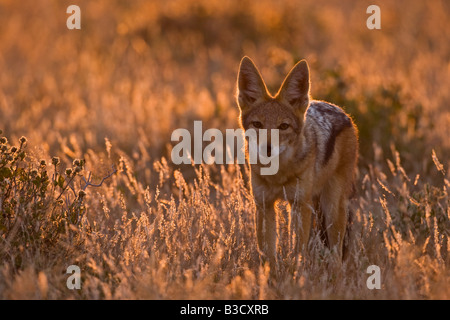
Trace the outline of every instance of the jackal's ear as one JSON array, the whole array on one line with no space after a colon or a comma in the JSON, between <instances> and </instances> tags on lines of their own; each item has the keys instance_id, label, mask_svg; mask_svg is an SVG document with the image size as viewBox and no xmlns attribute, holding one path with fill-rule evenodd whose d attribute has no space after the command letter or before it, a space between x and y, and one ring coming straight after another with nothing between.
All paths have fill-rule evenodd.
<instances>
[{"instance_id":1,"label":"jackal's ear","mask_svg":"<svg viewBox=\"0 0 450 320\"><path fill-rule=\"evenodd\" d=\"M245 56L241 61L238 75L237 86L237 99L238 105L242 111L243 110L252 106L258 100L267 98L269 96L267 90L266 86L258 70L253 62L249 57Z\"/></svg>"},{"instance_id":2,"label":"jackal's ear","mask_svg":"<svg viewBox=\"0 0 450 320\"><path fill-rule=\"evenodd\" d=\"M286 101L295 109L303 113L309 104L310 79L309 76L309 68L306 60L300 60L291 70L285 79L277 95L277 98L282 99Z\"/></svg>"}]
</instances>

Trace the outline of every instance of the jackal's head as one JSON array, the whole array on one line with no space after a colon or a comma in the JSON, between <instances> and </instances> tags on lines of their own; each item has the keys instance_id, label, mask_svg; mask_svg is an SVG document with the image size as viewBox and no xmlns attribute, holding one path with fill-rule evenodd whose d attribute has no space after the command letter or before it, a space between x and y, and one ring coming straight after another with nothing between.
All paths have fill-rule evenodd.
<instances>
[{"instance_id":1,"label":"jackal's head","mask_svg":"<svg viewBox=\"0 0 450 320\"><path fill-rule=\"evenodd\" d=\"M277 94L274 96L269 93L260 73L250 58L244 56L240 65L237 83L237 102L240 109L240 124L245 131L252 128L259 132L259 129L267 129L267 154L269 155L274 152L279 152L281 159L291 158L300 140L304 119L305 112L309 104L309 91L310 87L309 70L307 63L304 59L294 66L286 77ZM278 129L279 139L279 146L278 150L273 150L271 143L271 129ZM282 156L284 152L287 156Z\"/></svg>"}]
</instances>

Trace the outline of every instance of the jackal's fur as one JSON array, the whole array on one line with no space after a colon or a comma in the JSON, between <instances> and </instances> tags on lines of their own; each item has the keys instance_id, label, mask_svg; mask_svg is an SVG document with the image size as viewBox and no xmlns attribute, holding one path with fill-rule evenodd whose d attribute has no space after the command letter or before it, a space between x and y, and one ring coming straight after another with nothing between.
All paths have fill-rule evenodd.
<instances>
[{"instance_id":1,"label":"jackal's fur","mask_svg":"<svg viewBox=\"0 0 450 320\"><path fill-rule=\"evenodd\" d=\"M261 252L269 261L272 268L276 268L277 258L277 221L275 203L279 200L287 200L291 206L290 229L293 249L298 253L307 247L314 214L321 213L321 227L329 246L342 259L343 242L348 220L348 200L352 192L357 161L358 147L357 129L349 116L339 107L329 103L310 99L309 68L305 60L298 62L288 74L277 94L273 96L269 93L259 72L250 58L244 57L241 61L238 78L237 100L240 111L240 124L244 130L251 128L260 129L279 129L279 171L273 175L260 175L260 164L251 164L251 189L257 207L256 226L258 245ZM268 152L270 152L270 130L268 130Z\"/></svg>"}]
</instances>

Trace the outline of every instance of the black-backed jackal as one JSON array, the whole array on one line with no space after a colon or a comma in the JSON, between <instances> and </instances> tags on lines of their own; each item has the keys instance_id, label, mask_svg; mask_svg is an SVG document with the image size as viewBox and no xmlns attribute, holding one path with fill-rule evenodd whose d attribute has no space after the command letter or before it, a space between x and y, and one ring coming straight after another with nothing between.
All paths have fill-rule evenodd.
<instances>
[{"instance_id":1,"label":"black-backed jackal","mask_svg":"<svg viewBox=\"0 0 450 320\"><path fill-rule=\"evenodd\" d=\"M287 200L291 208L289 231L294 233L293 247L296 253L302 252L307 246L312 226L313 213L321 213L321 228L329 246L341 260L343 249L343 243L348 221L348 201L353 189L358 153L358 144L357 129L349 116L339 107L327 102L311 100L310 91L309 67L305 60L298 62L289 72L277 94L273 96L269 93L258 70L250 58L244 57L241 62L238 76L237 91L237 102L240 109L240 124L244 130L253 129L279 129L279 171L272 175L260 175L260 164L251 164L251 189L257 208L256 224L257 240L260 251L269 262L272 269L276 269L277 259L277 222L275 203L279 200ZM270 130L268 130L267 153L271 151Z\"/></svg>"}]
</instances>

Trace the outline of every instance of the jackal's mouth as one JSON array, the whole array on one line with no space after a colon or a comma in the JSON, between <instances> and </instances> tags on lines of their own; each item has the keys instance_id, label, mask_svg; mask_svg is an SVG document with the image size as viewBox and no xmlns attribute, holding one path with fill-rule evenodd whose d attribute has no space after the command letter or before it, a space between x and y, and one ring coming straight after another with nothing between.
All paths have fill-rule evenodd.
<instances>
[{"instance_id":1,"label":"jackal's mouth","mask_svg":"<svg viewBox=\"0 0 450 320\"><path fill-rule=\"evenodd\" d=\"M255 145L249 144L249 148L250 154L257 155L260 160L263 164L269 163L272 159L276 158L288 148L284 145L280 145L282 146L276 145L267 144Z\"/></svg>"},{"instance_id":2,"label":"jackal's mouth","mask_svg":"<svg viewBox=\"0 0 450 320\"><path fill-rule=\"evenodd\" d=\"M268 144L270 145L265 145L259 146L258 155L261 157L265 157L271 159L269 158L277 157L283 152L286 150L286 146L282 145L280 146L276 145L272 145Z\"/></svg>"}]
</instances>

